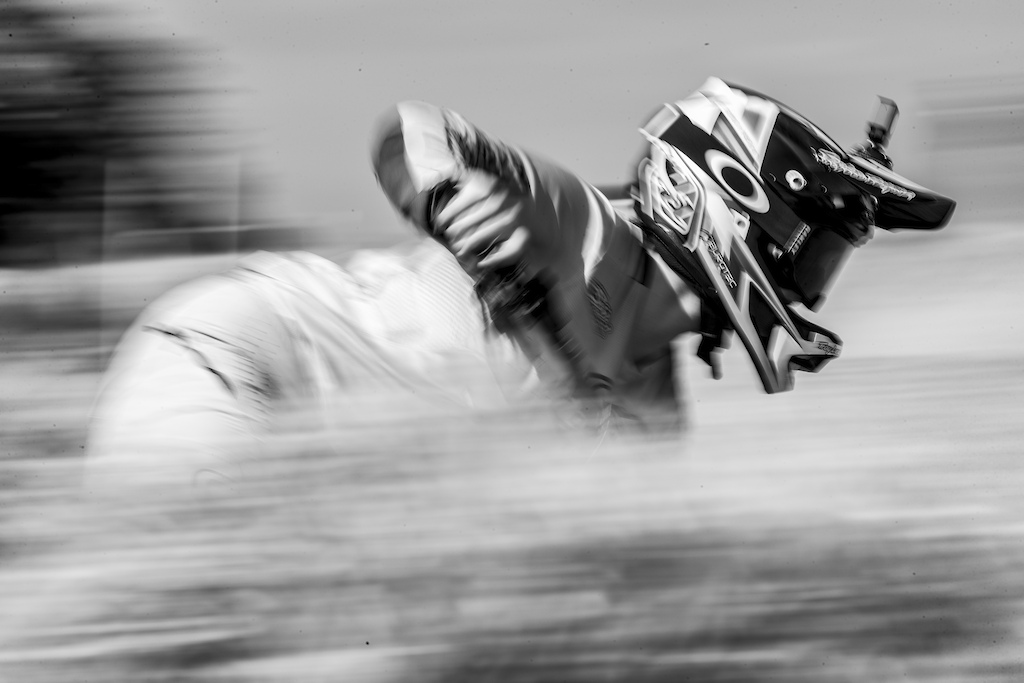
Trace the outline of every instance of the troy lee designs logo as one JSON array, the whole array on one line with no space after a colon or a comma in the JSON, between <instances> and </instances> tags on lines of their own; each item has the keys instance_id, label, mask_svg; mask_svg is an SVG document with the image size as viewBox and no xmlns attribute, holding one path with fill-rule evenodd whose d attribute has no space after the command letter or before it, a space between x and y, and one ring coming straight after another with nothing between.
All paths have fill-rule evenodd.
<instances>
[{"instance_id":1,"label":"troy lee designs logo","mask_svg":"<svg viewBox=\"0 0 1024 683\"><path fill-rule=\"evenodd\" d=\"M834 356L839 354L839 348L837 345L830 343L826 341L818 341L816 345L818 349L826 354Z\"/></svg>"},{"instance_id":2,"label":"troy lee designs logo","mask_svg":"<svg viewBox=\"0 0 1024 683\"><path fill-rule=\"evenodd\" d=\"M916 193L888 181L878 176L863 171L852 164L843 161L838 155L831 151L819 149L814 152L814 157L819 163L829 169L879 189L884 194L891 194L908 201L914 199Z\"/></svg>"}]
</instances>

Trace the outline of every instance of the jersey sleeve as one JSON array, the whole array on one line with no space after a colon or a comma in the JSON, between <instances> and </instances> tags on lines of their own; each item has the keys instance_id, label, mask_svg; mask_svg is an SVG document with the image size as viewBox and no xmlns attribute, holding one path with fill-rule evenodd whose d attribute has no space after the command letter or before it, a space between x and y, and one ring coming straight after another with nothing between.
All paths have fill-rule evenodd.
<instances>
[{"instance_id":1,"label":"jersey sleeve","mask_svg":"<svg viewBox=\"0 0 1024 683\"><path fill-rule=\"evenodd\" d=\"M534 245L537 269L550 268L563 276L585 267L588 271L607 249L613 212L599 193L574 174L545 159L493 138L453 111L422 102L411 101L398 104L383 119L372 152L372 161L380 186L391 203L400 213L426 232L432 233L423 196L445 182L457 183L471 173L480 172L497 177L506 188L518 195L523 203L521 214L528 225Z\"/></svg>"}]
</instances>

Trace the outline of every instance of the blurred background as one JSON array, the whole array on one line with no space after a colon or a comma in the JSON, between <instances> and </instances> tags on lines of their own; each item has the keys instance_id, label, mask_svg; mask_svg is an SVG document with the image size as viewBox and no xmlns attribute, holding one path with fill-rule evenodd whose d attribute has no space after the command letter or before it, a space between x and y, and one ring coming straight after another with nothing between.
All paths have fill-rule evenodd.
<instances>
[{"instance_id":1,"label":"blurred background","mask_svg":"<svg viewBox=\"0 0 1024 683\"><path fill-rule=\"evenodd\" d=\"M1024 676L1024 534L1018 461L1024 441L1021 275L1024 81L1016 5L1009 2L534 2L509 3L210 0L80 1L6 0L0 7L0 521L0 680L649 681L1018 681ZM725 379L712 382L698 361L684 369L691 430L683 443L648 441L595 448L560 435L538 414L435 412L372 396L343 426L312 432L300 423L273 443L270 473L230 503L162 499L85 512L77 489L91 401L114 342L143 306L177 283L225 268L252 249L307 249L329 257L416 239L378 192L367 157L378 115L397 101L416 98L451 107L496 136L557 160L598 184L627 180L641 145L637 129L660 103L690 93L712 74L786 101L846 145L860 141L878 94L897 100L902 113L890 150L897 171L960 202L952 224L937 235L884 234L856 254L817 319L845 339L843 357L784 396L764 396L740 349L725 354Z\"/></svg>"}]
</instances>

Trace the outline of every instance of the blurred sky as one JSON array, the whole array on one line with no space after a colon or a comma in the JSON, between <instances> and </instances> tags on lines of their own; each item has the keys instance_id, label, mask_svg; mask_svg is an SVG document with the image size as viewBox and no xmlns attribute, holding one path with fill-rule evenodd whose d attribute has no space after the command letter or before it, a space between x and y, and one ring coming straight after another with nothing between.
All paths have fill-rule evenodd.
<instances>
[{"instance_id":1,"label":"blurred sky","mask_svg":"<svg viewBox=\"0 0 1024 683\"><path fill-rule=\"evenodd\" d=\"M377 189L368 162L369 140L379 113L398 100L416 98L452 107L491 133L558 160L597 184L627 178L639 148L637 128L661 102L683 97L713 74L770 94L808 116L843 144L858 142L877 93L896 99L903 113L891 149L899 170L921 183L954 195L953 188L934 186L929 151L933 145L923 92L934 92L934 84L980 77L1014 80L1024 56L1019 30L1019 4L993 1L809 2L684 2L679 0L566 2L533 0L499 3L456 0L387 1L322 0L78 0L85 5L118 7L127 29L154 32L192 50L197 43L209 53L202 77L232 93L229 122L252 133L253 157L271 176L269 204L283 218L340 220L353 229L399 235L404 231Z\"/></svg>"}]
</instances>

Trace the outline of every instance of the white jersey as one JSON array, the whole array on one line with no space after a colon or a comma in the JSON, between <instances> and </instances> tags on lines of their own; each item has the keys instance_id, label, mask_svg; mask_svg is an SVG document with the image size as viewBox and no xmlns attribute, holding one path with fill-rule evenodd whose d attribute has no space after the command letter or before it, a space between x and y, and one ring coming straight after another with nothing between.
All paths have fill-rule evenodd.
<instances>
[{"instance_id":1,"label":"white jersey","mask_svg":"<svg viewBox=\"0 0 1024 683\"><path fill-rule=\"evenodd\" d=\"M564 365L547 355L541 344L527 334L508 336L494 331L468 277L449 253L434 241L426 240L398 249L358 252L339 264L307 253L257 254L243 261L234 273L254 287L282 320L286 321L305 393L331 397L357 387L371 389L382 386L435 391L469 407L503 401L569 400L573 392L572 379ZM642 403L663 404L676 411L671 353L642 365L621 363L617 371L615 399L624 411L640 415L649 410ZM587 317L606 315L588 298L584 308ZM615 328L593 331L615 342ZM625 340L630 328L623 322L617 335ZM640 309L622 304L623 317Z\"/></svg>"},{"instance_id":2,"label":"white jersey","mask_svg":"<svg viewBox=\"0 0 1024 683\"><path fill-rule=\"evenodd\" d=\"M492 401L496 391L508 396L525 396L536 390L538 382L534 366L514 341L490 329L472 282L448 252L432 241L425 241L386 250L364 250L347 257L341 264L307 253L258 253L242 261L234 274L256 289L285 323L298 356L306 394L328 396L357 387L406 388L421 390L429 386L471 407L478 401ZM461 381L451 381L453 372L461 374Z\"/></svg>"}]
</instances>

